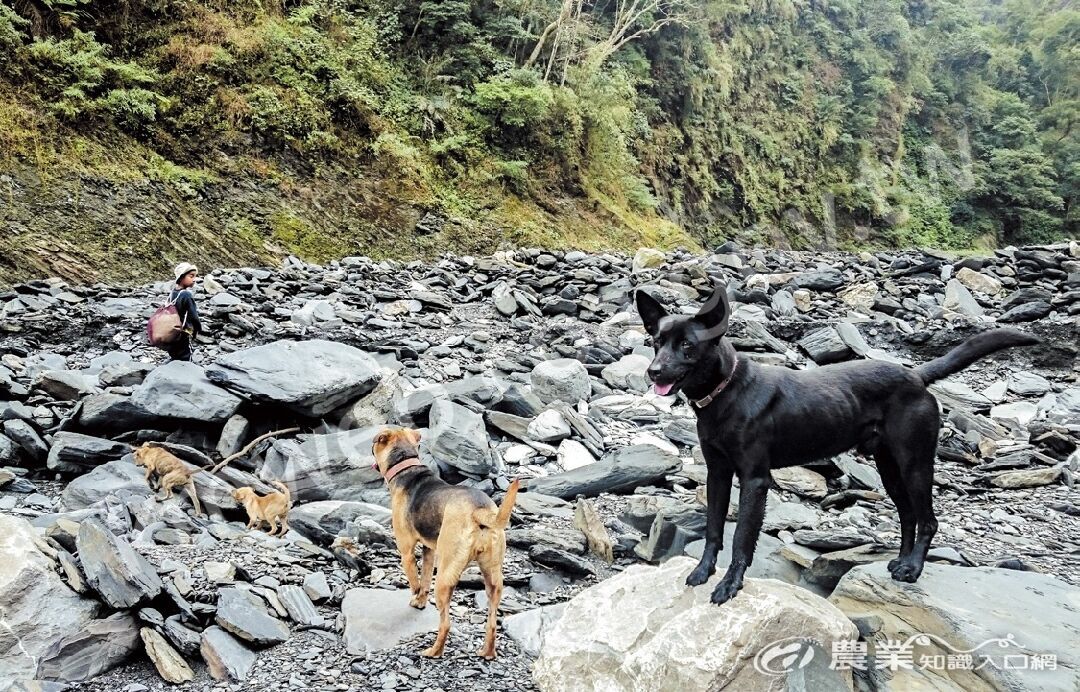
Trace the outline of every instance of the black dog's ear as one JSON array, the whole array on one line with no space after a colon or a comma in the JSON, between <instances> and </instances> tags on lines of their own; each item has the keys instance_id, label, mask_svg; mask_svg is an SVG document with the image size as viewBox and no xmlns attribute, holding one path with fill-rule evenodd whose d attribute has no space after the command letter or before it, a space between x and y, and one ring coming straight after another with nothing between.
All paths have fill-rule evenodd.
<instances>
[{"instance_id":1,"label":"black dog's ear","mask_svg":"<svg viewBox=\"0 0 1080 692\"><path fill-rule=\"evenodd\" d=\"M638 289L635 294L635 298L637 310L649 335L654 336L657 334L659 321L668 314L663 306L652 296L642 289Z\"/></svg>"},{"instance_id":2,"label":"black dog's ear","mask_svg":"<svg viewBox=\"0 0 1080 692\"><path fill-rule=\"evenodd\" d=\"M696 321L702 324L707 328L710 337L721 336L727 332L731 310L726 285L717 281L714 285L713 292L703 305L695 317Z\"/></svg>"}]
</instances>

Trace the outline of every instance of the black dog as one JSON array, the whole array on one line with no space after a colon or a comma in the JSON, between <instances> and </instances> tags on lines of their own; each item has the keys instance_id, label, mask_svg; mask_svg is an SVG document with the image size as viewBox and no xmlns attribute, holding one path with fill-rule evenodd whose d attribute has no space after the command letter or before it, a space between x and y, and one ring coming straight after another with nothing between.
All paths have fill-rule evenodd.
<instances>
[{"instance_id":1,"label":"black dog","mask_svg":"<svg viewBox=\"0 0 1080 692\"><path fill-rule=\"evenodd\" d=\"M734 347L724 338L731 313L725 286L718 286L697 316L669 315L655 298L641 290L636 292L636 306L657 352L647 372L660 396L683 391L697 410L699 439L708 470L706 543L701 561L687 578L688 586L704 584L715 571L716 558L723 544L723 528L734 474L738 474L741 490L731 564L710 598L716 605L730 600L742 586L744 573L751 561L764 516L771 469L803 464L854 449L874 457L886 490L899 511L902 535L899 556L887 565L894 580L916 582L937 527L932 504L933 469L940 424L937 403L925 385L959 371L980 358L1004 348L1039 343L1037 338L1015 330L999 329L978 334L940 358L913 369L894 364L870 360L842 363L805 371L759 365L737 356Z\"/></svg>"}]
</instances>

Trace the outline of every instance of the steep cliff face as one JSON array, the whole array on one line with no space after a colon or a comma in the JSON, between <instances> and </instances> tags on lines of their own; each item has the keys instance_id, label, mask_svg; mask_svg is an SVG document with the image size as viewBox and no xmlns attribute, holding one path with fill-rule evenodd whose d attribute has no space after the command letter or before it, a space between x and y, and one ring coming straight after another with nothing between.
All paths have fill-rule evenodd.
<instances>
[{"instance_id":1,"label":"steep cliff face","mask_svg":"<svg viewBox=\"0 0 1080 692\"><path fill-rule=\"evenodd\" d=\"M951 245L1038 242L1075 233L1080 143L1080 64L1072 48L1080 38L1080 13L1064 3L984 0L776 0L480 1L292 0L283 3L138 0L30 0L0 3L0 227L5 236L0 265L19 276L86 266L109 275L156 265L183 254L235 265L291 251L315 260L360 251L376 255L419 256L444 250L489 251L504 243L600 249L716 242L727 238L797 247Z\"/></svg>"}]
</instances>

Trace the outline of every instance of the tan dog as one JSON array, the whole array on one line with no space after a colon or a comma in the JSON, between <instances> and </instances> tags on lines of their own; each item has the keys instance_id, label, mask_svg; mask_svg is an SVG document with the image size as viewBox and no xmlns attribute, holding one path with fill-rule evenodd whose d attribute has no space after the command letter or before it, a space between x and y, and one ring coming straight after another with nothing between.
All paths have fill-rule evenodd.
<instances>
[{"instance_id":1,"label":"tan dog","mask_svg":"<svg viewBox=\"0 0 1080 692\"><path fill-rule=\"evenodd\" d=\"M428 657L438 657L442 655L450 627L449 610L451 597L463 571L473 560L477 562L484 579L488 600L488 611L485 642L478 654L488 660L496 658L495 633L497 612L503 589L502 565L506 546L505 532L518 491L518 481L512 482L500 507L478 489L448 485L418 460L419 433L414 430L398 428L380 432L373 441L375 464L390 489L393 531L402 559L402 566L413 594L412 606L421 610L426 606L436 558L438 566L435 582L435 601L440 613L440 626L435 643L422 654ZM418 576L415 555L416 544L422 546L422 573Z\"/></svg>"},{"instance_id":2,"label":"tan dog","mask_svg":"<svg viewBox=\"0 0 1080 692\"><path fill-rule=\"evenodd\" d=\"M252 487L243 487L233 491L232 496L245 507L249 518L247 529L260 528L264 521L268 523L270 527L269 535L284 535L288 530L288 514L291 504L291 495L287 486L282 482L275 480L269 483L279 488L280 492L271 493L265 496L259 496ZM280 517L281 523L279 528L277 521Z\"/></svg>"},{"instance_id":3,"label":"tan dog","mask_svg":"<svg viewBox=\"0 0 1080 692\"><path fill-rule=\"evenodd\" d=\"M162 500L172 497L174 488L181 485L185 486L198 516L202 514L193 479L193 475L203 470L197 468L191 469L180 459L163 448L152 446L148 443L144 443L141 447L136 448L133 453L137 465L145 467L145 478L149 483L152 474L156 474L158 481L158 489L164 490L164 495L157 499Z\"/></svg>"}]
</instances>

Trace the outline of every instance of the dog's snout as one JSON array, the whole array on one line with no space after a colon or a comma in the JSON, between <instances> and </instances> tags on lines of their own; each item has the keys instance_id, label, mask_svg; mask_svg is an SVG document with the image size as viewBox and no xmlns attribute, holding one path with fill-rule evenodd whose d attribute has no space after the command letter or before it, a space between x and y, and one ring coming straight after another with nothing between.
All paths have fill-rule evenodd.
<instances>
[{"instance_id":1,"label":"dog's snout","mask_svg":"<svg viewBox=\"0 0 1080 692\"><path fill-rule=\"evenodd\" d=\"M647 374L650 380L655 381L657 377L659 377L662 371L662 366L660 365L654 360L647 369Z\"/></svg>"}]
</instances>

